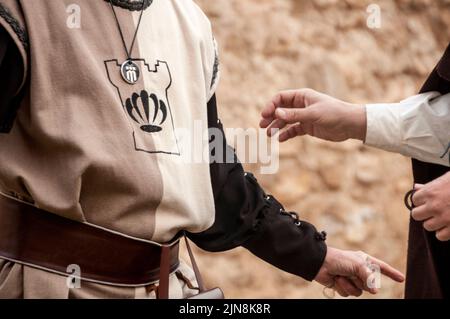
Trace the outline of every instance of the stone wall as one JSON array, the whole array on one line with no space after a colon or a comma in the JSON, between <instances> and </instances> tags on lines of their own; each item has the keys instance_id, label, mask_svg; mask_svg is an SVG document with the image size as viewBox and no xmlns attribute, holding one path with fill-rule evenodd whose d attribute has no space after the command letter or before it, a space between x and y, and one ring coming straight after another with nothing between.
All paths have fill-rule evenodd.
<instances>
[{"instance_id":1,"label":"stone wall","mask_svg":"<svg viewBox=\"0 0 450 319\"><path fill-rule=\"evenodd\" d=\"M220 111L225 127L258 127L260 109L280 89L310 87L352 102L395 102L414 94L438 60L450 38L450 0L385 0L376 2L381 8L382 17L380 30L367 28L367 7L373 1L351 0L196 0L212 21L215 34L220 46L222 79L218 94ZM300 212L301 218L309 220L329 233L328 243L337 247L364 251L382 258L404 271L406 261L408 214L402 203L403 195L412 185L409 160L399 155L390 154L368 148L357 142L333 144L310 138L303 138L282 145L280 172L275 175L257 175L266 190L280 199L287 208ZM321 286L281 272L258 260L241 248L224 254L201 254L200 262L210 285L219 285L224 288L227 297L246 298L323 298ZM403 295L403 286L383 280L380 297L400 299ZM247 169L257 170L256 166L248 164Z\"/></svg>"}]
</instances>

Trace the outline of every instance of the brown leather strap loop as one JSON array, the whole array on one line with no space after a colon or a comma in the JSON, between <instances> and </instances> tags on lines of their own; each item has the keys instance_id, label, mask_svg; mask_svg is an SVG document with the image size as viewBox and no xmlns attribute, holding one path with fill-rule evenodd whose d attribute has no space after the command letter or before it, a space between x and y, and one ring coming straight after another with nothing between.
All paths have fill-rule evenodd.
<instances>
[{"instance_id":1,"label":"brown leather strap loop","mask_svg":"<svg viewBox=\"0 0 450 319\"><path fill-rule=\"evenodd\" d=\"M416 191L417 190L413 189L406 193L406 194L404 198L404 202L406 207L411 211L415 208L414 202L413 201L413 197Z\"/></svg>"},{"instance_id":2,"label":"brown leather strap loop","mask_svg":"<svg viewBox=\"0 0 450 319\"><path fill-rule=\"evenodd\" d=\"M169 297L169 287L170 265L170 248L168 247L162 247L161 254L160 273L159 278L160 278L158 290L158 299L168 299Z\"/></svg>"},{"instance_id":3,"label":"brown leather strap loop","mask_svg":"<svg viewBox=\"0 0 450 319\"><path fill-rule=\"evenodd\" d=\"M202 292L206 291L206 287L205 287L203 279L200 271L196 261L187 237L185 237L186 246L189 254L192 266L193 269L196 277L197 282L200 292Z\"/></svg>"}]
</instances>

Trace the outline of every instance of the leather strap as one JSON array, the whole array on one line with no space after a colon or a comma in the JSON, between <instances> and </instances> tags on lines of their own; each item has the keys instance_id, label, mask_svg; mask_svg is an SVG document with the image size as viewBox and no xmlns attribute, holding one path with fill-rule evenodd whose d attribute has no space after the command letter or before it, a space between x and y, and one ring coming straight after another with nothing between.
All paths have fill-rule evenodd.
<instances>
[{"instance_id":1,"label":"leather strap","mask_svg":"<svg viewBox=\"0 0 450 319\"><path fill-rule=\"evenodd\" d=\"M67 267L74 264L79 266L81 270L80 278L83 280L118 286L143 286L156 282L160 279L160 267L164 265L163 275L175 271L179 265L178 253L179 249L179 240L162 248L159 244L132 238L105 230L83 223L67 219L18 201L0 195L0 258L8 260L68 276ZM164 260L159 260L163 254Z\"/></svg>"},{"instance_id":2,"label":"leather strap","mask_svg":"<svg viewBox=\"0 0 450 319\"><path fill-rule=\"evenodd\" d=\"M169 297L169 287L170 265L170 248L168 247L162 247L161 255L160 274L160 280L158 290L157 289L158 295L158 299L168 299Z\"/></svg>"},{"instance_id":3,"label":"leather strap","mask_svg":"<svg viewBox=\"0 0 450 319\"><path fill-rule=\"evenodd\" d=\"M158 299L169 299L169 278L170 274L169 267L169 251L167 247L163 247L161 254L160 279L159 286L157 291L157 295ZM186 236L184 236L187 249L191 262L193 270L194 271L200 293L206 292L207 291L197 263L188 240Z\"/></svg>"},{"instance_id":4,"label":"leather strap","mask_svg":"<svg viewBox=\"0 0 450 319\"><path fill-rule=\"evenodd\" d=\"M195 258L188 240L186 236L185 239L186 245L191 262L196 278L199 288L200 292L202 292L206 291L206 286L205 288L204 282L197 264Z\"/></svg>"}]
</instances>

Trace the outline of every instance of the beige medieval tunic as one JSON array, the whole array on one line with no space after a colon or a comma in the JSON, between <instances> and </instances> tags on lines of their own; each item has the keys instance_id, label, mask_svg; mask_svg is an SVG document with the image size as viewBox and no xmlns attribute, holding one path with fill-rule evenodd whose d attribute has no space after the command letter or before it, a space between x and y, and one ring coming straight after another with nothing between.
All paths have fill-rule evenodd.
<instances>
[{"instance_id":1,"label":"beige medieval tunic","mask_svg":"<svg viewBox=\"0 0 450 319\"><path fill-rule=\"evenodd\" d=\"M28 201L45 210L78 221L93 224L137 238L159 242L168 242L182 229L197 232L207 229L214 222L214 206L209 173L209 163L188 164L180 156L181 147L175 128L185 128L189 130L196 120L206 129L206 105L215 90L211 86L215 55L214 43L210 25L206 17L192 1L180 0L159 0L146 4L132 57L138 59L141 75L138 84L129 85L120 76L120 66L127 58L110 4L103 0L1 0L0 3L28 34L30 48L25 48L14 27L2 17L0 22L16 42L22 53L24 66L31 85L18 114L15 125L10 134L0 136L0 192ZM114 289L91 284L82 289L69 292L64 277L5 261L0 261L0 297L22 295L33 298L48 297L64 298L69 295L87 297L146 297L145 289ZM140 11L127 8L115 7L128 48L136 29ZM146 125L153 125L162 128L159 132L149 133L140 128ZM181 287L172 289L175 297L184 296ZM144 110L144 103L150 104L150 110ZM127 110L127 102L133 109Z\"/></svg>"}]
</instances>

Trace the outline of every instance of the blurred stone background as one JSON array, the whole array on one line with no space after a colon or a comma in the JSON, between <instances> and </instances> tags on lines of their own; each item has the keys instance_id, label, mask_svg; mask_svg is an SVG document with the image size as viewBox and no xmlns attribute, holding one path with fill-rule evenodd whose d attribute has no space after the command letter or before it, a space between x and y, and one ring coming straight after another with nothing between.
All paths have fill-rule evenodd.
<instances>
[{"instance_id":1,"label":"blurred stone background","mask_svg":"<svg viewBox=\"0 0 450 319\"><path fill-rule=\"evenodd\" d=\"M381 1L341 0L196 0L211 20L220 47L222 76L218 96L221 117L226 127L257 127L261 108L278 91L283 89L309 87L352 102L396 102L415 93L438 60L450 38L450 0L385 0ZM341 248L361 250L381 258L405 271L407 242L408 212L403 205L403 194L413 186L409 160L399 155L390 154L368 148L357 142L334 144L319 141L312 138L302 138L282 145L279 174L257 176L268 192L276 196L288 209L300 212L301 218L309 220L329 233L328 244ZM228 298L324 298L321 286L282 272L259 260L242 248L222 254L200 254L200 263L209 285L223 287ZM381 292L376 298L403 298L403 286L383 279ZM367 8L371 3L381 7L381 29L367 28ZM246 165L248 169L258 172L258 166Z\"/></svg>"}]
</instances>

